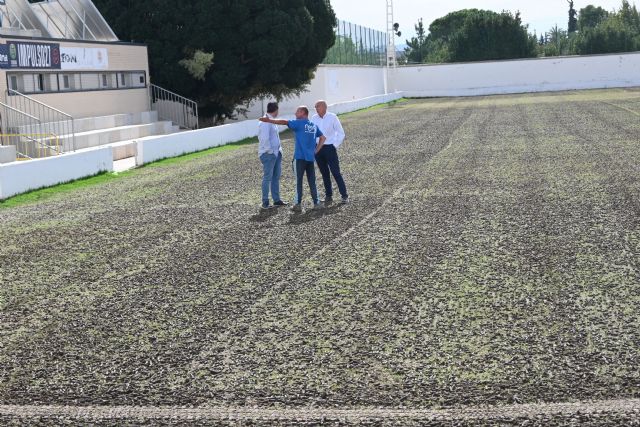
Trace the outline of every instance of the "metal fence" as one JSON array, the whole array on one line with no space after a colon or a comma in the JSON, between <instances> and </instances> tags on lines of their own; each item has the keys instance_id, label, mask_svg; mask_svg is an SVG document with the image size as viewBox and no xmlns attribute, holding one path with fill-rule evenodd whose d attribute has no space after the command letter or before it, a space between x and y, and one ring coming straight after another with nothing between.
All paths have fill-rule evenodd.
<instances>
[{"instance_id":1,"label":"metal fence","mask_svg":"<svg viewBox=\"0 0 640 427\"><path fill-rule=\"evenodd\" d=\"M388 37L387 33L358 25L345 21L339 20L338 25L335 30L336 36L336 41L333 47L329 50L323 64L368 65L386 65L386 53L388 41Z\"/></svg>"},{"instance_id":2,"label":"metal fence","mask_svg":"<svg viewBox=\"0 0 640 427\"><path fill-rule=\"evenodd\" d=\"M53 156L75 150L75 141L74 120L72 116L14 90L9 89L6 94L6 103L0 102L0 145L15 145L20 159L33 159Z\"/></svg>"},{"instance_id":3,"label":"metal fence","mask_svg":"<svg viewBox=\"0 0 640 427\"><path fill-rule=\"evenodd\" d=\"M165 120L170 121L177 125L182 129L187 129L191 130L198 129L199 123L198 106L196 102L160 87L155 85L151 84L149 90L151 109L158 112L158 116L160 120Z\"/></svg>"}]
</instances>

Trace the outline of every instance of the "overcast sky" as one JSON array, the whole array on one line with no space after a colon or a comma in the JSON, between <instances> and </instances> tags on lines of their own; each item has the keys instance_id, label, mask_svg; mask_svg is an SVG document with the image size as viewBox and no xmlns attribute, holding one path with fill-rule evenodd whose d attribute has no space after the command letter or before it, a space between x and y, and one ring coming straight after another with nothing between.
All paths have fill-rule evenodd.
<instances>
[{"instance_id":1,"label":"overcast sky","mask_svg":"<svg viewBox=\"0 0 640 427\"><path fill-rule=\"evenodd\" d=\"M470 8L488 9L499 12L503 10L521 11L524 23L529 23L531 32L535 29L538 34L546 32L557 23L561 27L566 29L568 21L568 5L567 0L449 0L394 0L395 21L401 24L403 35L402 40L396 42L399 44L404 43L405 36L411 37L415 34L414 27L419 18L423 18L426 28L434 20L450 12L461 9ZM382 30L386 30L386 0L331 0L332 5L339 19L350 21L362 25ZM575 9L579 10L589 4L600 6L608 10L619 8L622 0L575 0Z\"/></svg>"}]
</instances>

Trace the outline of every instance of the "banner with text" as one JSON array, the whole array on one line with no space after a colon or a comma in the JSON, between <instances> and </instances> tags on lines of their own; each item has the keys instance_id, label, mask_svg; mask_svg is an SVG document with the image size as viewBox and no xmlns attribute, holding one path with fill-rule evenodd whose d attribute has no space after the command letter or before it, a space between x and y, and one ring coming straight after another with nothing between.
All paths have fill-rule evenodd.
<instances>
[{"instance_id":1,"label":"banner with text","mask_svg":"<svg viewBox=\"0 0 640 427\"><path fill-rule=\"evenodd\" d=\"M11 41L6 44L0 44L0 69L30 69L53 70L108 70L108 50L104 48L88 48L62 47L58 44L26 42L15 42Z\"/></svg>"},{"instance_id":2,"label":"banner with text","mask_svg":"<svg viewBox=\"0 0 640 427\"><path fill-rule=\"evenodd\" d=\"M31 69L61 69L60 56L60 48L59 44L24 42L10 42L5 46L8 46L8 68Z\"/></svg>"},{"instance_id":3,"label":"banner with text","mask_svg":"<svg viewBox=\"0 0 640 427\"><path fill-rule=\"evenodd\" d=\"M61 66L62 70L104 70L108 69L108 52L106 48L79 48L61 47Z\"/></svg>"}]
</instances>

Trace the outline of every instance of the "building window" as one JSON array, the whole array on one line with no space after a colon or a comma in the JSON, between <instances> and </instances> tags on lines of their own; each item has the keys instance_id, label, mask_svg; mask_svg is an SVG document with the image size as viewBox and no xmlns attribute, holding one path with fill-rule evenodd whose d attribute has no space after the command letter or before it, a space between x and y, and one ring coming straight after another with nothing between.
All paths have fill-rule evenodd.
<instances>
[{"instance_id":1,"label":"building window","mask_svg":"<svg viewBox=\"0 0 640 427\"><path fill-rule=\"evenodd\" d=\"M146 87L146 73L143 71L130 71L126 72L104 72L100 73L90 72L61 73L49 72L38 73L18 72L7 74L7 88L26 94L49 93L76 91L91 91L121 89L134 89Z\"/></svg>"},{"instance_id":2,"label":"building window","mask_svg":"<svg viewBox=\"0 0 640 427\"><path fill-rule=\"evenodd\" d=\"M36 90L40 92L44 92L45 88L45 84L44 75L42 74L36 74L35 77L35 84Z\"/></svg>"},{"instance_id":3,"label":"building window","mask_svg":"<svg viewBox=\"0 0 640 427\"><path fill-rule=\"evenodd\" d=\"M15 91L20 91L20 87L18 83L18 76L14 75L10 75L12 76L9 76L10 85L9 83L10 89L11 89Z\"/></svg>"},{"instance_id":4,"label":"building window","mask_svg":"<svg viewBox=\"0 0 640 427\"><path fill-rule=\"evenodd\" d=\"M143 73L131 73L130 77L130 81L133 83L129 86L138 88L141 87L145 87L145 74Z\"/></svg>"},{"instance_id":5,"label":"building window","mask_svg":"<svg viewBox=\"0 0 640 427\"><path fill-rule=\"evenodd\" d=\"M76 89L76 77L79 77L79 75L69 74L62 74L64 75L60 75L60 91L72 91Z\"/></svg>"}]
</instances>

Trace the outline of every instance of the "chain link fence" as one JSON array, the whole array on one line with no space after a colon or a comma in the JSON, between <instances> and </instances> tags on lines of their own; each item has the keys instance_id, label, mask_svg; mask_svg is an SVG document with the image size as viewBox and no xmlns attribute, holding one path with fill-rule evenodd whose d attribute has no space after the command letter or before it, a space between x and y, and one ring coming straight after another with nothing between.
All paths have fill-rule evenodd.
<instances>
[{"instance_id":1,"label":"chain link fence","mask_svg":"<svg viewBox=\"0 0 640 427\"><path fill-rule=\"evenodd\" d=\"M378 66L386 65L386 53L388 37L386 33L376 30L351 23L339 19L337 28L335 29L336 35L336 41L333 47L329 50L323 64L372 65Z\"/></svg>"}]
</instances>

